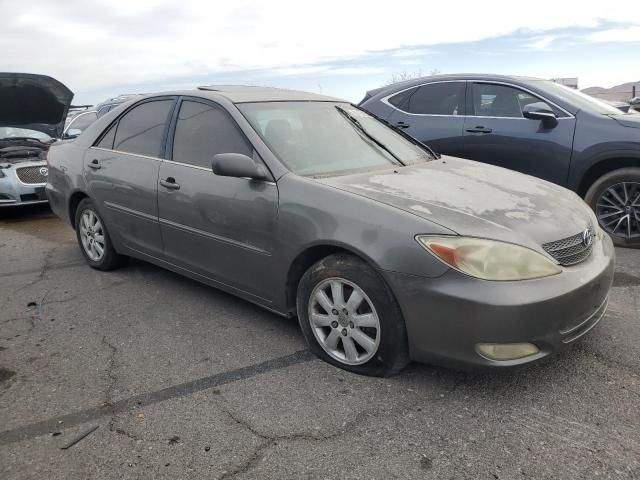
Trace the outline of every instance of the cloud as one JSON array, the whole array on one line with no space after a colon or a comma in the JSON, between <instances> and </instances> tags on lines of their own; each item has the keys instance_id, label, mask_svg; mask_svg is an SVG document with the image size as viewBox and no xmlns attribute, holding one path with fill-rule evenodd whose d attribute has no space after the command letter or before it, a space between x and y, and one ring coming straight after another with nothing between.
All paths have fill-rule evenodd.
<instances>
[{"instance_id":1,"label":"cloud","mask_svg":"<svg viewBox=\"0 0 640 480\"><path fill-rule=\"evenodd\" d=\"M630 27L609 29L593 33L587 36L588 40L595 42L635 42L640 43L640 26L628 26Z\"/></svg>"},{"instance_id":2,"label":"cloud","mask_svg":"<svg viewBox=\"0 0 640 480\"><path fill-rule=\"evenodd\" d=\"M325 0L319 9L297 0L213 2L208 0L43 0L34 3L20 0L2 0L3 31L0 40L3 70L45 73L60 79L76 92L104 90L110 88L124 89L128 86L177 83L192 77L214 78L236 72L269 72L274 75L365 76L385 73L385 66L366 61L388 51L391 59L408 61L440 51L443 45L468 42L486 41L523 31L536 38L529 47L543 49L551 46L550 33L555 29L574 27L596 27L606 22L612 29L593 36L591 41L611 41L615 38L633 38L640 26L640 12L635 1L609 1L605 7L600 0L584 0L577 9L571 2L540 0L523 15L508 1L486 0L479 9L476 1L460 0L454 10L449 4L409 0L397 5L395 14L388 8L370 8L359 2ZM610 21L630 27L612 28ZM473 15L460 15L460 11L474 11Z\"/></svg>"},{"instance_id":3,"label":"cloud","mask_svg":"<svg viewBox=\"0 0 640 480\"><path fill-rule=\"evenodd\" d=\"M555 35L547 35L545 36L537 37L531 42L525 44L525 48L533 50L549 50L551 45L558 37Z\"/></svg>"}]
</instances>

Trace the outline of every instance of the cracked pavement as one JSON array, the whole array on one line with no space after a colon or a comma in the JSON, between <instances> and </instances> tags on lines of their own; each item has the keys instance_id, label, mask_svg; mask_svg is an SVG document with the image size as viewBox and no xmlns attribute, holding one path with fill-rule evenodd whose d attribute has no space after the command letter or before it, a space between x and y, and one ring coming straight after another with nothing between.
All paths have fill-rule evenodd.
<instances>
[{"instance_id":1,"label":"cracked pavement","mask_svg":"<svg viewBox=\"0 0 640 480\"><path fill-rule=\"evenodd\" d=\"M45 206L0 213L0 479L172 478L213 479L286 478L359 479L419 478L446 479L507 479L640 478L640 250L619 250L616 277L607 316L591 334L561 355L543 363L515 371L486 374L463 373L425 365L412 365L395 377L383 379L354 376L315 359L308 353L295 321L284 319L239 299L140 261L108 274L86 267L71 228L55 218ZM67 451L59 448L93 424L100 427Z\"/></svg>"}]
</instances>

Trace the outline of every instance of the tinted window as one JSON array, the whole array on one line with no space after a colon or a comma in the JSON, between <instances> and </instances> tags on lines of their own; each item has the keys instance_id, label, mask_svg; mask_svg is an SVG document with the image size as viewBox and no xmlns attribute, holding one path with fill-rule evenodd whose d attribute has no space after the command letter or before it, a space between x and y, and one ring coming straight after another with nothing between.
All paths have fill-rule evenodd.
<instances>
[{"instance_id":1,"label":"tinted window","mask_svg":"<svg viewBox=\"0 0 640 480\"><path fill-rule=\"evenodd\" d=\"M115 134L116 129L116 125L114 124L109 129L99 142L94 146L107 149L113 149L113 145Z\"/></svg>"},{"instance_id":2,"label":"tinted window","mask_svg":"<svg viewBox=\"0 0 640 480\"><path fill-rule=\"evenodd\" d=\"M513 87L495 84L482 84L478 83L473 85L473 107L474 115L479 116L484 116L514 118L523 118L522 110L527 104L540 102L545 103L543 100L522 90ZM561 113L556 108L546 105L558 115Z\"/></svg>"},{"instance_id":3,"label":"tinted window","mask_svg":"<svg viewBox=\"0 0 640 480\"><path fill-rule=\"evenodd\" d=\"M404 109L410 113L421 114L448 115L463 115L464 111L465 93L465 82L443 82L424 85L419 87L415 91L408 99Z\"/></svg>"},{"instance_id":4,"label":"tinted window","mask_svg":"<svg viewBox=\"0 0 640 480\"><path fill-rule=\"evenodd\" d=\"M245 103L237 105L254 129L272 151L290 170L299 175L310 176L335 175L361 171L365 172L427 162L433 159L432 155L420 146L415 144L367 113L348 104L325 102L288 102Z\"/></svg>"},{"instance_id":5,"label":"tinted window","mask_svg":"<svg viewBox=\"0 0 640 480\"><path fill-rule=\"evenodd\" d=\"M190 101L183 101L180 108L173 144L173 160L179 162L210 168L214 155L221 153L239 153L252 156L252 148L232 118L223 109L206 104Z\"/></svg>"},{"instance_id":6,"label":"tinted window","mask_svg":"<svg viewBox=\"0 0 640 480\"><path fill-rule=\"evenodd\" d=\"M163 100L144 103L135 107L123 116L119 121L115 137L114 150L131 153L156 157L160 156L165 128L168 120L169 112L173 104L173 100Z\"/></svg>"},{"instance_id":7,"label":"tinted window","mask_svg":"<svg viewBox=\"0 0 640 480\"><path fill-rule=\"evenodd\" d=\"M72 129L77 129L83 131L97 119L97 114L94 112L89 112L91 113L82 114L78 116L72 120L69 126L69 130Z\"/></svg>"},{"instance_id":8,"label":"tinted window","mask_svg":"<svg viewBox=\"0 0 640 480\"><path fill-rule=\"evenodd\" d=\"M406 104L411 95L417 90L417 88L413 88L399 93L388 99L388 102L393 105L402 110L406 110Z\"/></svg>"}]
</instances>

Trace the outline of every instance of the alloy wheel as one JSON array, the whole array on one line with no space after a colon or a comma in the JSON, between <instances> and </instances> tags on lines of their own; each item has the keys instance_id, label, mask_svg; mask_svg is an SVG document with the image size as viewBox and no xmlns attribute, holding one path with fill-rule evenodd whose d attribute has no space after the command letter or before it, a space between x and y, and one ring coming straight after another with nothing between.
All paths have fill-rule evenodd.
<instances>
[{"instance_id":1,"label":"alloy wheel","mask_svg":"<svg viewBox=\"0 0 640 480\"><path fill-rule=\"evenodd\" d=\"M95 262L99 262L104 255L105 249L105 236L104 229L100 220L96 214L91 210L84 210L81 216L80 225L80 235L82 244L85 252L90 259Z\"/></svg>"},{"instance_id":2,"label":"alloy wheel","mask_svg":"<svg viewBox=\"0 0 640 480\"><path fill-rule=\"evenodd\" d=\"M376 354L380 341L380 323L378 315L372 302L362 289L352 282L341 278L330 278L318 283L311 293L308 306L308 315L311 328L316 339L325 352L339 362L350 365L359 365L367 362Z\"/></svg>"},{"instance_id":3,"label":"alloy wheel","mask_svg":"<svg viewBox=\"0 0 640 480\"><path fill-rule=\"evenodd\" d=\"M611 186L604 191L598 200L596 206L596 213L599 222L603 229L612 235L629 239L640 237L640 183L632 182L621 182Z\"/></svg>"}]
</instances>

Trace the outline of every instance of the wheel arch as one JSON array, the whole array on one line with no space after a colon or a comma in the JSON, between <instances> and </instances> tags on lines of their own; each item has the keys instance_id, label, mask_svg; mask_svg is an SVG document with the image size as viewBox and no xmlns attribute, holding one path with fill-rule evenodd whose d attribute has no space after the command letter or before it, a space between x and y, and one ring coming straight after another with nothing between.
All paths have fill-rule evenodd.
<instances>
[{"instance_id":1,"label":"wheel arch","mask_svg":"<svg viewBox=\"0 0 640 480\"><path fill-rule=\"evenodd\" d=\"M344 253L352 255L358 258L377 270L378 269L374 261L364 254L350 246L338 243L328 242L321 242L308 246L296 255L294 259L290 264L287 274L286 281L286 311L292 316L296 314L296 302L297 290L299 282L304 273L314 264L322 259L334 254L340 253Z\"/></svg>"},{"instance_id":2,"label":"wheel arch","mask_svg":"<svg viewBox=\"0 0 640 480\"><path fill-rule=\"evenodd\" d=\"M622 168L635 167L640 167L640 157L620 156L616 156L616 157L604 158L595 162L586 170L581 179L577 191L581 198L585 197L587 192L597 179L608 173Z\"/></svg>"},{"instance_id":3,"label":"wheel arch","mask_svg":"<svg viewBox=\"0 0 640 480\"><path fill-rule=\"evenodd\" d=\"M68 204L68 211L70 222L75 231L75 218L77 209L80 202L85 198L90 197L83 191L77 190L70 196Z\"/></svg>"}]
</instances>

